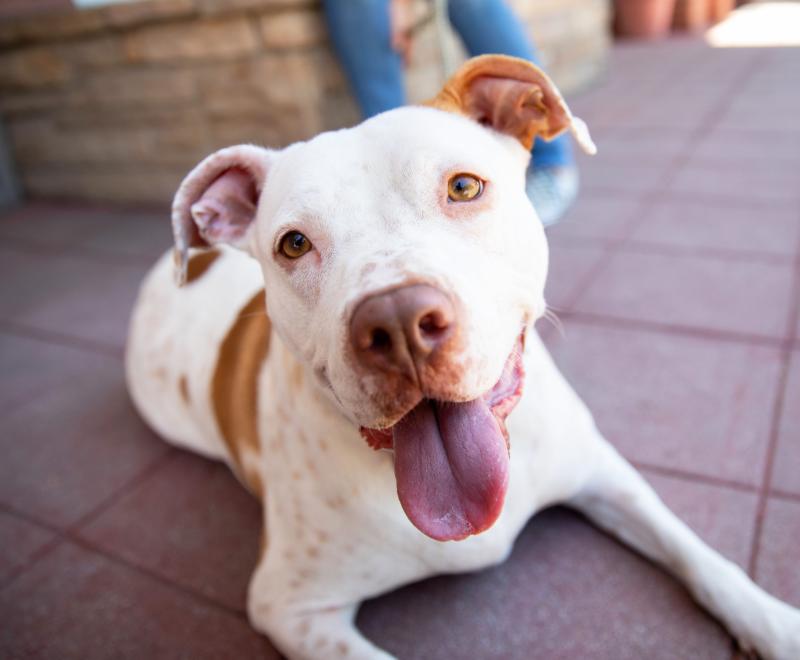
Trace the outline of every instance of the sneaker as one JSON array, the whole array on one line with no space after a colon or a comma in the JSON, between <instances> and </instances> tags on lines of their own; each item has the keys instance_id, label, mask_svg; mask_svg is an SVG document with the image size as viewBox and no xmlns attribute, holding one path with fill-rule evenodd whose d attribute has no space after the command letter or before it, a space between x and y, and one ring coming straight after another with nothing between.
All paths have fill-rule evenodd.
<instances>
[{"instance_id":1,"label":"sneaker","mask_svg":"<svg viewBox=\"0 0 800 660\"><path fill-rule=\"evenodd\" d=\"M529 169L526 176L526 193L533 205L543 225L547 227L557 223L576 199L579 186L579 179L577 167L571 165L534 168Z\"/></svg>"}]
</instances>

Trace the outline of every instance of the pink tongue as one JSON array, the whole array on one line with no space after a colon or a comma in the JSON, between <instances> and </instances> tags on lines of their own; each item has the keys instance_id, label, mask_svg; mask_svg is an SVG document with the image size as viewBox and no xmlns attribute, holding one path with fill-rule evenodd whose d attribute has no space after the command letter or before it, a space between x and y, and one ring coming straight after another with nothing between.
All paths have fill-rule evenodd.
<instances>
[{"instance_id":1,"label":"pink tongue","mask_svg":"<svg viewBox=\"0 0 800 660\"><path fill-rule=\"evenodd\" d=\"M437 540L458 540L485 530L495 522L501 511L507 487L509 458L506 441L493 414L482 398L465 403L438 403L425 399L393 428L397 490L402 507L411 521L420 531Z\"/></svg>"}]
</instances>

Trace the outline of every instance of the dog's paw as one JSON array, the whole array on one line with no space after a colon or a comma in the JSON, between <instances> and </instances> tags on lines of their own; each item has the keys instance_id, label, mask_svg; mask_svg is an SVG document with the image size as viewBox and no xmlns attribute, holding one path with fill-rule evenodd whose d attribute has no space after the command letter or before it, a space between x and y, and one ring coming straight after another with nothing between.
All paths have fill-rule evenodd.
<instances>
[{"instance_id":1,"label":"dog's paw","mask_svg":"<svg viewBox=\"0 0 800 660\"><path fill-rule=\"evenodd\" d=\"M769 606L767 631L760 631L760 635L753 635L738 640L741 651L750 654L746 657L761 658L768 660L800 660L800 610L779 601L775 601Z\"/></svg>"}]
</instances>

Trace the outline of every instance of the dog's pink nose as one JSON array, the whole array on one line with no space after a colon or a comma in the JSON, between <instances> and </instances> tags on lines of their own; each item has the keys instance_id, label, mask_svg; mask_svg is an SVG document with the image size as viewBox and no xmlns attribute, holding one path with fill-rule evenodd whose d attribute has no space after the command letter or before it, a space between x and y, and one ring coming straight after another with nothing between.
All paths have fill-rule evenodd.
<instances>
[{"instance_id":1,"label":"dog's pink nose","mask_svg":"<svg viewBox=\"0 0 800 660\"><path fill-rule=\"evenodd\" d=\"M406 286L368 297L358 304L352 316L350 328L351 340L358 360L365 367L388 371L399 371L412 374L429 359L431 355L453 335L457 324L454 305L447 295L433 286L420 284Z\"/></svg>"}]
</instances>

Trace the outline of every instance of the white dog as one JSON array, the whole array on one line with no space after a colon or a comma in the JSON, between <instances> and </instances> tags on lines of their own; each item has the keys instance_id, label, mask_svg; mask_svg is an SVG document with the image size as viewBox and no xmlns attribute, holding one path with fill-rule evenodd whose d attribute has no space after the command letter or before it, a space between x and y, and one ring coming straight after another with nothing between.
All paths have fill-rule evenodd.
<instances>
[{"instance_id":1,"label":"white dog","mask_svg":"<svg viewBox=\"0 0 800 660\"><path fill-rule=\"evenodd\" d=\"M261 556L249 587L248 610L251 622L291 658L388 658L356 630L352 620L361 600L434 574L476 570L504 561L521 529L536 511L558 502L572 506L683 580L695 598L725 624L743 647L782 660L800 659L800 612L761 591L738 567L711 550L668 510L645 482L601 436L585 406L561 376L531 326L545 312L544 287L549 257L544 233L524 190L524 177L534 136L551 138L569 129L588 151L594 149L583 124L573 116L549 79L533 65L509 57L485 56L468 61L427 107L408 107L384 113L350 129L327 133L278 151L247 145L226 148L205 159L185 178L174 201L175 260L182 288L173 283L171 257L166 254L145 279L133 316L126 360L130 391L144 418L170 442L227 462L242 482L263 501L264 533Z\"/></svg>"}]
</instances>

